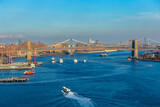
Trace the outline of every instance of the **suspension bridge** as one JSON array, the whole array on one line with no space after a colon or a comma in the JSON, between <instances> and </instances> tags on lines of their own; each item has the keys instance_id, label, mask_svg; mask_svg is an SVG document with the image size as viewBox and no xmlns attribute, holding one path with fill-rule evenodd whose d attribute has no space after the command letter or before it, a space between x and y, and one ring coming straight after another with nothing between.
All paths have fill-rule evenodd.
<instances>
[{"instance_id":1,"label":"suspension bridge","mask_svg":"<svg viewBox=\"0 0 160 107\"><path fill-rule=\"evenodd\" d=\"M127 41L122 43L120 43L109 45L105 45L98 43L94 43L92 44L81 41L74 39L67 39L67 40L57 43L54 44L44 48L34 48L36 49L31 48L30 51L33 52L37 53L44 52L50 53L57 52L70 51L74 52L77 51L75 52L90 51L96 51L113 50L118 50L116 51L124 50L128 50L132 51L133 50L132 45L132 40ZM153 40L149 38L146 37L142 39L138 39L138 44L137 42L138 48L139 51L143 50L154 51L158 51L159 49L158 50L158 46L160 43L160 42L159 42L155 40ZM22 49L18 50L14 50L10 51L11 53L15 53L15 54L19 53L19 55L20 55L25 52L27 52L27 49ZM3 54L8 53L9 53L9 52L4 50L3 53Z\"/></svg>"},{"instance_id":2,"label":"suspension bridge","mask_svg":"<svg viewBox=\"0 0 160 107\"><path fill-rule=\"evenodd\" d=\"M62 42L57 43L53 45L48 46L44 48L32 48L31 45L31 41L27 41L27 48L23 49L16 49L15 51L15 46L12 51L8 50L5 50L5 48L0 48L1 61L0 62L2 64L6 63L4 64L10 63L11 59L14 58L24 56L24 58L27 54L27 58L28 64L31 64L31 56L36 55L41 55L41 53L49 53L47 54L53 53L72 52L77 53L81 53L97 51L101 52L112 51L122 51L120 50L132 51L132 57L134 58L138 58L138 51L146 50L151 51L160 51L158 47L156 46L160 44L160 42L145 37L143 42L140 38L140 40L130 40L126 42L110 45L105 45L107 46L102 45L99 43L87 43L73 39L68 39ZM149 40L150 42L150 43L148 42ZM12 52L12 56L11 54ZM5 56L7 57L4 57Z\"/></svg>"}]
</instances>

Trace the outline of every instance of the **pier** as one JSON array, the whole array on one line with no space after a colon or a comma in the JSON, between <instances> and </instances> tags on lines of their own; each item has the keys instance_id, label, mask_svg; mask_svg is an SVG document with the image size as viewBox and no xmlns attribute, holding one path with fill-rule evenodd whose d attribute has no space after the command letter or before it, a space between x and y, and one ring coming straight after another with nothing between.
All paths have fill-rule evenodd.
<instances>
[{"instance_id":1,"label":"pier","mask_svg":"<svg viewBox=\"0 0 160 107\"><path fill-rule=\"evenodd\" d=\"M0 70L31 70L33 68L30 66L20 66L16 67L4 66L0 66Z\"/></svg>"},{"instance_id":2,"label":"pier","mask_svg":"<svg viewBox=\"0 0 160 107\"><path fill-rule=\"evenodd\" d=\"M11 57L9 52L8 51L8 56L9 56L7 61L4 61L4 52L2 48L1 55L1 59L0 70L31 70L33 67L42 65L42 62L36 62L35 59L35 54L34 57L34 63L31 62L32 58L31 45L31 41L28 40L27 43L27 48L26 55L19 55L19 57L15 57L18 55L15 55ZM20 57L21 58L26 56L27 54L27 62L22 62L12 63L12 60L11 59L19 58Z\"/></svg>"},{"instance_id":3,"label":"pier","mask_svg":"<svg viewBox=\"0 0 160 107\"><path fill-rule=\"evenodd\" d=\"M27 81L27 78L25 77L18 77L14 78L6 78L0 79L0 82L4 83L5 82L24 82L29 81L29 78Z\"/></svg>"}]
</instances>

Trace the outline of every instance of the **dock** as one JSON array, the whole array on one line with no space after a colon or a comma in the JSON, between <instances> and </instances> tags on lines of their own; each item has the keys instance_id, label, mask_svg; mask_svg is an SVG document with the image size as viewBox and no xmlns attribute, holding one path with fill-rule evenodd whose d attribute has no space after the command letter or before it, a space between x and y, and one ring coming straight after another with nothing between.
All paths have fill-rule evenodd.
<instances>
[{"instance_id":1,"label":"dock","mask_svg":"<svg viewBox=\"0 0 160 107\"><path fill-rule=\"evenodd\" d=\"M17 77L15 78L6 78L0 79L0 82L4 83L5 82L23 82L30 81L26 79L28 78L24 77Z\"/></svg>"},{"instance_id":2,"label":"dock","mask_svg":"<svg viewBox=\"0 0 160 107\"><path fill-rule=\"evenodd\" d=\"M14 63L12 64L1 64L0 66L0 70L31 70L33 68L27 64L23 63Z\"/></svg>"},{"instance_id":3,"label":"dock","mask_svg":"<svg viewBox=\"0 0 160 107\"><path fill-rule=\"evenodd\" d=\"M35 66L39 66L43 64L42 62L37 62L36 61Z\"/></svg>"},{"instance_id":4,"label":"dock","mask_svg":"<svg viewBox=\"0 0 160 107\"><path fill-rule=\"evenodd\" d=\"M30 70L34 67L31 65L27 62L15 62L17 63L7 64L0 64L0 70ZM37 62L36 61L35 66L39 66L42 65L42 62Z\"/></svg>"},{"instance_id":5,"label":"dock","mask_svg":"<svg viewBox=\"0 0 160 107\"><path fill-rule=\"evenodd\" d=\"M13 68L11 67L5 66L5 67L0 66L0 70L31 70L33 68L29 66L14 67Z\"/></svg>"}]
</instances>

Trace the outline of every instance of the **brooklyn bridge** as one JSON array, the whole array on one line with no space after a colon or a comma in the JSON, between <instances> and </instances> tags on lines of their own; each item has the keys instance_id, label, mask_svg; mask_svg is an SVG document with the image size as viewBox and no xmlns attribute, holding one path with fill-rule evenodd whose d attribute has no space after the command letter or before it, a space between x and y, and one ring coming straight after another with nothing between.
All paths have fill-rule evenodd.
<instances>
[{"instance_id":1,"label":"brooklyn bridge","mask_svg":"<svg viewBox=\"0 0 160 107\"><path fill-rule=\"evenodd\" d=\"M1 44L0 49L0 55L10 56L21 55L26 55L28 51L31 52L32 56L34 54L44 53L48 53L65 52L78 52L76 53L95 51L108 51L113 50L117 51L124 50L133 51L132 40L127 41L122 43L112 44L105 44L107 45L98 42L94 43L88 43L73 39L68 39L62 42L56 43L52 45L46 45L40 42L36 43L37 42L25 41L19 45L11 44L9 45L5 44ZM152 51L157 51L159 50L158 46L160 46L160 42L144 37L146 38L144 38L137 40L137 46L139 51L145 50ZM30 48L27 48L28 47Z\"/></svg>"}]
</instances>

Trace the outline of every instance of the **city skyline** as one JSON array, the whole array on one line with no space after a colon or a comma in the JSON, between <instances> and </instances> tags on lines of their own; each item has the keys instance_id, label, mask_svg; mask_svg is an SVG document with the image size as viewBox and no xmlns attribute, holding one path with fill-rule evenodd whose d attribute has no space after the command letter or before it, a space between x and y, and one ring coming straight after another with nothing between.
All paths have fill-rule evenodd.
<instances>
[{"instance_id":1,"label":"city skyline","mask_svg":"<svg viewBox=\"0 0 160 107\"><path fill-rule=\"evenodd\" d=\"M152 38L155 40L160 41L159 35L160 31L159 32L160 22L160 0L124 0L126 1L118 0L60 0L22 0L24 1L18 0L0 0L0 33L0 40L9 40L13 39L18 40L19 38L25 41L26 40L41 41L46 44L52 44L55 42L60 42L69 38L74 38L86 42L90 38L95 39L93 40L98 40L105 44L109 43L124 42L128 40L135 39L140 39L146 37Z\"/></svg>"}]
</instances>

